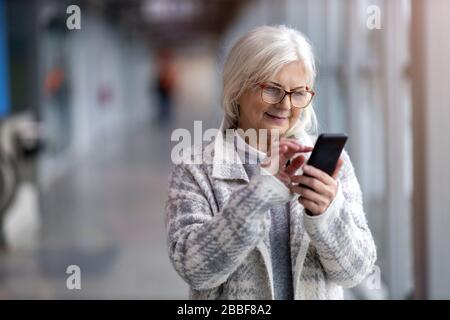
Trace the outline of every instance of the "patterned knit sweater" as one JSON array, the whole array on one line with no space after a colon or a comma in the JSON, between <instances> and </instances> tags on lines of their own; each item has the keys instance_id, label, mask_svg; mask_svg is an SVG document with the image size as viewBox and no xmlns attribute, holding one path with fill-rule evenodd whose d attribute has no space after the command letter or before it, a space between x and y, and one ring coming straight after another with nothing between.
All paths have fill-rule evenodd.
<instances>
[{"instance_id":1,"label":"patterned knit sweater","mask_svg":"<svg viewBox=\"0 0 450 320\"><path fill-rule=\"evenodd\" d=\"M269 234L271 250L272 275L273 279L274 299L281 300L293 300L293 291L292 272L290 252L289 208L288 202L283 204L275 205L270 208L270 213L271 217ZM260 167L260 161L266 158L266 154L254 148L250 145L246 143L244 139L236 132L236 147L249 180L256 174L260 174L264 169ZM262 174L271 174L266 171ZM251 160L257 160L252 162Z\"/></svg>"},{"instance_id":2,"label":"patterned knit sweater","mask_svg":"<svg viewBox=\"0 0 450 320\"><path fill-rule=\"evenodd\" d=\"M344 150L342 155L344 162L338 177L338 192L327 211L317 216L309 216L297 199L278 179L269 175L255 175L249 179L232 144L226 141L220 133L212 142L192 147L173 168L170 176L165 221L167 233L169 256L176 271L190 285L190 299L274 299L270 241L270 207L288 202L290 209L290 240L294 299L343 299L343 288L357 285L371 272L376 259L376 249L363 211L361 191L348 155ZM311 145L305 137L299 137L299 143Z\"/></svg>"}]
</instances>

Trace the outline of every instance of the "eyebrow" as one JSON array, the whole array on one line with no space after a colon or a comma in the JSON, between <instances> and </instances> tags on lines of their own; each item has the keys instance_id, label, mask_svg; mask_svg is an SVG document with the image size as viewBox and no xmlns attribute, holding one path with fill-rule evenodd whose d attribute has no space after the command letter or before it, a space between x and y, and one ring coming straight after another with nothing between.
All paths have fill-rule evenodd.
<instances>
[{"instance_id":1,"label":"eyebrow","mask_svg":"<svg viewBox=\"0 0 450 320\"><path fill-rule=\"evenodd\" d=\"M285 88L280 84L272 81L270 81L270 83L275 85L281 88ZM294 91L298 89L305 88L307 87L305 86L300 86L296 87L289 91Z\"/></svg>"}]
</instances>

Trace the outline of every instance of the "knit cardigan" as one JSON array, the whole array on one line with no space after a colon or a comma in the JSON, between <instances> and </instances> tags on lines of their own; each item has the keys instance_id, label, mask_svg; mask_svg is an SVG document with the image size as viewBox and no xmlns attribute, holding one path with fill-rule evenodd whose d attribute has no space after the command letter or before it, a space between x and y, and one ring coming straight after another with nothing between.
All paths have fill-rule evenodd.
<instances>
[{"instance_id":1,"label":"knit cardigan","mask_svg":"<svg viewBox=\"0 0 450 320\"><path fill-rule=\"evenodd\" d=\"M212 142L192 147L173 168L169 180L168 199L166 203L165 218L169 256L176 271L190 286L189 298L194 299L274 299L269 233L270 227L270 208L275 204L290 202L290 214L291 256L293 277L294 299L343 299L343 287L352 287L360 283L372 271L376 258L376 248L363 211L361 190L348 154L345 150L342 155L344 162L338 177L338 193L326 211L318 216L308 216L296 197L278 179L270 175L255 175L249 180L233 144L224 139L221 131ZM299 143L311 145L305 137L299 137Z\"/></svg>"}]
</instances>

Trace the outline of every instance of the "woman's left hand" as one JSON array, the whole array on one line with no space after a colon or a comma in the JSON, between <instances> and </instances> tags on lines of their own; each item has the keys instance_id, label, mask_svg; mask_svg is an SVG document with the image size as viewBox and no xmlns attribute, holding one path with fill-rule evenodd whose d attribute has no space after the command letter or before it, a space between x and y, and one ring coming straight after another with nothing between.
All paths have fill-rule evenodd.
<instances>
[{"instance_id":1,"label":"woman's left hand","mask_svg":"<svg viewBox=\"0 0 450 320\"><path fill-rule=\"evenodd\" d=\"M340 157L334 172L331 176L324 172L312 166L308 165L303 166L304 175L294 175L290 176L291 182L296 184L290 187L291 192L297 193L301 195L298 200L300 204L312 214L315 215L319 215L325 212L337 194L338 186L337 179L339 171L343 164L343 161ZM299 184L304 185L304 186L297 185ZM310 188L303 187L305 186Z\"/></svg>"}]
</instances>

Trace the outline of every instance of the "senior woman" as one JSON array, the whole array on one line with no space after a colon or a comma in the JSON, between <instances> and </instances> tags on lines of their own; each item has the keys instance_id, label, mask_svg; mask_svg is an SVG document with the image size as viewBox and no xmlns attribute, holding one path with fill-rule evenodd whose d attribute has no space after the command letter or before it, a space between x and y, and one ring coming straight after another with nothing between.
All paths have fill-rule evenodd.
<instances>
[{"instance_id":1,"label":"senior woman","mask_svg":"<svg viewBox=\"0 0 450 320\"><path fill-rule=\"evenodd\" d=\"M361 191L348 155L344 150L333 176L305 164L315 140L315 117L312 104L315 67L312 49L302 34L296 30L283 26L263 26L250 31L236 42L226 59L223 76L223 106L225 115L218 133L213 141L192 147L189 154L173 168L169 181L169 190L165 218L170 258L175 269L190 286L190 299L343 299L343 287L352 287L360 283L372 270L376 257L376 250L363 210ZM259 134L257 139L249 139L245 132L250 130L267 131L266 135ZM233 139L223 138L231 129L234 133ZM201 163L188 160L201 159Z\"/></svg>"}]
</instances>

